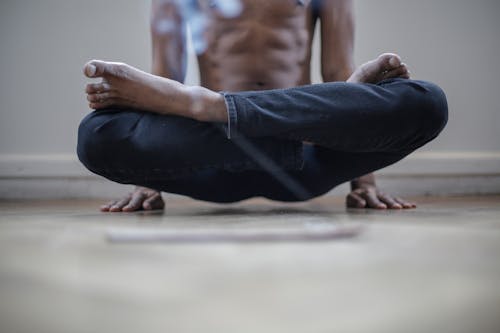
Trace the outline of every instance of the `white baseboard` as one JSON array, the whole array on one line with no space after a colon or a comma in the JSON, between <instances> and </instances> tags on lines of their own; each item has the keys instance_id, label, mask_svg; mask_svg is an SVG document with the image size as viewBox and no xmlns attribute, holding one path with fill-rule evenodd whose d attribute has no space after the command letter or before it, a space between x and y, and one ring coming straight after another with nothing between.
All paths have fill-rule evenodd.
<instances>
[{"instance_id":1,"label":"white baseboard","mask_svg":"<svg viewBox=\"0 0 500 333\"><path fill-rule=\"evenodd\" d=\"M400 162L377 173L379 184L388 191L396 192L402 195L449 195L472 194L500 194L500 152L492 151L484 152L417 152ZM34 155L10 155L0 155L0 199L77 198L103 198L114 197L128 191L131 187L112 183L87 171L78 161L74 155L68 154ZM334 189L331 193L335 195L345 194L348 187L344 185Z\"/></svg>"}]
</instances>

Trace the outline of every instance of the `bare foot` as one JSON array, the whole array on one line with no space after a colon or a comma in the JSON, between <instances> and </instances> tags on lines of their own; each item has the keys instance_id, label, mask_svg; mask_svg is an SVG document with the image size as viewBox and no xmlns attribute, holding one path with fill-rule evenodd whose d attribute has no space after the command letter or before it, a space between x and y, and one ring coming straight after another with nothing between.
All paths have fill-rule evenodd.
<instances>
[{"instance_id":1,"label":"bare foot","mask_svg":"<svg viewBox=\"0 0 500 333\"><path fill-rule=\"evenodd\" d=\"M215 102L219 112L222 101L223 111L225 111L224 101L221 95L201 87L189 87L176 81L150 74L142 71L123 63L107 62L96 60L92 60L85 65L83 71L88 78L102 78L101 83L93 83L86 86L87 99L91 109L100 109L110 107L128 107L163 114L177 115L204 121L219 121L215 118L213 107ZM218 114L220 120L226 120L227 114Z\"/></svg>"},{"instance_id":2,"label":"bare foot","mask_svg":"<svg viewBox=\"0 0 500 333\"><path fill-rule=\"evenodd\" d=\"M358 68L356 70L347 81L353 83L376 83L386 79L397 78L401 78L410 79L410 73L405 63L402 63L401 59L397 54L389 53L384 53L377 58L362 65Z\"/></svg>"}]
</instances>

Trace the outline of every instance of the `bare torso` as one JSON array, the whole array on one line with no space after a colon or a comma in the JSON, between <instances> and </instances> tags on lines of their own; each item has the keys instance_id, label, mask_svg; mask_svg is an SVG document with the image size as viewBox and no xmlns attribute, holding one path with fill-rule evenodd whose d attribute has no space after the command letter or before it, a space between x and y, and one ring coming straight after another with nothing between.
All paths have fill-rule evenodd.
<instances>
[{"instance_id":1,"label":"bare torso","mask_svg":"<svg viewBox=\"0 0 500 333\"><path fill-rule=\"evenodd\" d=\"M216 91L229 91L258 90L291 87L310 83L310 71L311 45L314 28L314 20L311 0L242 0L243 10L240 16L230 19L222 17L218 10L209 5L210 1L202 1L201 5L208 18L208 25L206 31L207 49L198 57L201 82L203 86Z\"/></svg>"}]
</instances>

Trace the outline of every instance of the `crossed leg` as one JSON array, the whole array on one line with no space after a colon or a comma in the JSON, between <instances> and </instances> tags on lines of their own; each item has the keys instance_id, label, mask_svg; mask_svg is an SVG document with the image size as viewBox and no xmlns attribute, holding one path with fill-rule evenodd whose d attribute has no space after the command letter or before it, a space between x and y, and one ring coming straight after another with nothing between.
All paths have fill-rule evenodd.
<instances>
[{"instance_id":1,"label":"crossed leg","mask_svg":"<svg viewBox=\"0 0 500 333\"><path fill-rule=\"evenodd\" d=\"M233 94L230 98L238 98L235 115L245 120L238 125L246 135L260 137L260 148L265 147L265 153L283 166L287 174L304 188L306 195L298 196L266 170L255 164L237 144L237 140L227 140L216 124L228 122L227 98L201 87L186 87L174 81L153 76L123 64L92 61L83 68L88 77L103 77L103 82L86 86L90 107L103 109L88 116L80 126L78 152L80 159L89 169L114 181L145 186L167 192L182 194L207 201L230 202L258 196L284 201L305 200L325 193L338 184L394 163L435 137L446 123L446 105L443 93L434 85L421 82L392 81L375 85L379 81L393 78L406 79L410 74L397 55L385 54L359 68L346 84L326 84L279 91ZM278 156L295 139L295 146L312 135L320 146L304 146L302 155L303 163L300 167L289 165ZM348 128L353 121L360 121L367 131L365 136L351 133ZM401 127L403 131L382 136L386 119L393 124L386 129L395 132ZM264 120L260 128L251 123L257 119ZM283 116L291 116L295 123L290 128L290 121ZM316 107L304 118L305 111L310 110L312 105ZM356 110L357 116L351 117L349 110ZM279 130L268 126L273 121ZM274 99L276 103L269 105L269 99ZM154 112L149 114L138 109ZM270 115L269 122L264 121Z\"/></svg>"},{"instance_id":2,"label":"crossed leg","mask_svg":"<svg viewBox=\"0 0 500 333\"><path fill-rule=\"evenodd\" d=\"M336 186L359 176L392 164L406 156L411 151L361 153L337 151L315 145L305 144L297 150L295 146L299 143L267 137L255 140L245 139L247 143L272 162L271 170L262 167L251 154L241 148L238 140L228 140L222 130L217 126L180 117L165 116L125 109L103 109L89 114L82 122L79 129L78 155L83 164L91 171L115 182L142 186L169 193L179 194L206 201L225 203L239 201L253 197L263 197L273 200L290 202L307 200L325 194ZM281 181L275 173L286 174L285 182ZM294 183L301 188L299 192L293 190Z\"/></svg>"},{"instance_id":3,"label":"crossed leg","mask_svg":"<svg viewBox=\"0 0 500 333\"><path fill-rule=\"evenodd\" d=\"M86 88L87 98L91 109L101 109L111 107L125 107L154 112L160 114L168 114L186 117L202 121L227 122L227 112L220 94L199 86L186 86L176 81L146 73L123 63L107 62L92 60L84 66L84 74L90 78L102 78L101 83L88 84ZM387 53L381 55L376 59L366 63L359 67L347 81L351 83L374 83L393 78L409 78L410 74L407 67L396 54Z\"/></svg>"}]
</instances>

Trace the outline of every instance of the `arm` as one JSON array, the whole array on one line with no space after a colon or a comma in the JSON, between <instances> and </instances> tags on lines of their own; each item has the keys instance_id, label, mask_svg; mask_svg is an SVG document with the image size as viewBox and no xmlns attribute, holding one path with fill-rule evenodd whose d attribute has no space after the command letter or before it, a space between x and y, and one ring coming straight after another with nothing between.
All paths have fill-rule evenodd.
<instances>
[{"instance_id":1,"label":"arm","mask_svg":"<svg viewBox=\"0 0 500 333\"><path fill-rule=\"evenodd\" d=\"M354 47L354 33L355 29L354 20L353 0L322 0L319 12L319 17L321 24L321 63L322 77L324 82L335 81L345 81L352 73L354 69L353 51ZM347 206L355 208L412 208L416 206L402 199L393 197L378 190L376 186L375 177L373 173L355 179L351 181L351 192L347 197Z\"/></svg>"},{"instance_id":2,"label":"arm","mask_svg":"<svg viewBox=\"0 0 500 333\"><path fill-rule=\"evenodd\" d=\"M187 59L186 50L186 24L175 0L153 0L150 24L152 44L152 70L153 74L173 79L181 83L185 80Z\"/></svg>"},{"instance_id":3,"label":"arm","mask_svg":"<svg viewBox=\"0 0 500 333\"><path fill-rule=\"evenodd\" d=\"M321 25L321 70L323 82L344 81L348 79L354 70L353 50L354 48L354 21L353 0L322 0L319 10L319 17Z\"/></svg>"}]
</instances>

